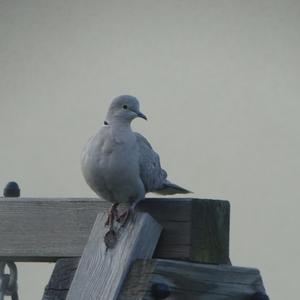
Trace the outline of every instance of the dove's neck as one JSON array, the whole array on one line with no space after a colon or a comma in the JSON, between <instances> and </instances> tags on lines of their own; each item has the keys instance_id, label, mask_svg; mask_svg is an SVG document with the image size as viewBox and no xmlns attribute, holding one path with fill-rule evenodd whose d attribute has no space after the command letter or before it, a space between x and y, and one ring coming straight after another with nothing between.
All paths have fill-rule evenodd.
<instances>
[{"instance_id":1,"label":"dove's neck","mask_svg":"<svg viewBox=\"0 0 300 300\"><path fill-rule=\"evenodd\" d=\"M118 118L112 118L114 119L107 118L105 121L107 125L111 127L112 129L117 130L128 131L132 131L131 128L131 120L126 120Z\"/></svg>"}]
</instances>

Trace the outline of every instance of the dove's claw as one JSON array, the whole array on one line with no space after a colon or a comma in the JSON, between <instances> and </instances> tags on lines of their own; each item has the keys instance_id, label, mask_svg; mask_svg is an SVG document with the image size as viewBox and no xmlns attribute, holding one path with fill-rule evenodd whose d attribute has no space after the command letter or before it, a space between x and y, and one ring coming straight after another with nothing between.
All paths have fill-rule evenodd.
<instances>
[{"instance_id":1,"label":"dove's claw","mask_svg":"<svg viewBox=\"0 0 300 300\"><path fill-rule=\"evenodd\" d=\"M135 209L137 202L135 202L128 208L120 215L119 214L118 218L115 220L121 224L121 227L125 227L125 226L130 219L133 220L134 212L135 214Z\"/></svg>"},{"instance_id":2,"label":"dove's claw","mask_svg":"<svg viewBox=\"0 0 300 300\"><path fill-rule=\"evenodd\" d=\"M133 213L129 207L128 209L126 209L117 219L117 223L118 221L121 225L121 227L124 227L129 219L130 215L134 214Z\"/></svg>"},{"instance_id":3,"label":"dove's claw","mask_svg":"<svg viewBox=\"0 0 300 300\"><path fill-rule=\"evenodd\" d=\"M109 226L110 230L111 229L113 228L114 220L117 219L118 219L118 211L117 209L118 203L114 203L109 210L107 219L105 223L105 226Z\"/></svg>"}]
</instances>

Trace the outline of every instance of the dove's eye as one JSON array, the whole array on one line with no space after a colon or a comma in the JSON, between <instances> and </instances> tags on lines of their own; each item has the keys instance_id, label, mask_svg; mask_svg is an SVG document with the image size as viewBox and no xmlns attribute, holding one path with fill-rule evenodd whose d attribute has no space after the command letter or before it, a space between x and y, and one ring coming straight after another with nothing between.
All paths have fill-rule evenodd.
<instances>
[{"instance_id":1,"label":"dove's eye","mask_svg":"<svg viewBox=\"0 0 300 300\"><path fill-rule=\"evenodd\" d=\"M123 105L123 109L127 109L129 107L127 105Z\"/></svg>"}]
</instances>

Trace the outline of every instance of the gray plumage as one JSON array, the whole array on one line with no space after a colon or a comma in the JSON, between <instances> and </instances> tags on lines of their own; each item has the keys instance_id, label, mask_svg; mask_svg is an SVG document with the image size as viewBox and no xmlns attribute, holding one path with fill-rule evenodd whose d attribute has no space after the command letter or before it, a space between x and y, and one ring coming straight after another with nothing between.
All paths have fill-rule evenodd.
<instances>
[{"instance_id":1,"label":"gray plumage","mask_svg":"<svg viewBox=\"0 0 300 300\"><path fill-rule=\"evenodd\" d=\"M138 133L133 132L130 127L131 121L137 117L146 118L139 110L139 102L135 97L124 95L114 99L111 104L106 117L105 123L96 134L89 141L83 151L81 159L82 172L86 181L95 193L106 200L115 203L129 202L130 203L136 203L145 197L145 194L149 192L155 192L163 195L181 193L189 193L189 191L174 184L167 180L167 172L161 168L159 156L152 148L150 144L145 137Z\"/></svg>"}]
</instances>

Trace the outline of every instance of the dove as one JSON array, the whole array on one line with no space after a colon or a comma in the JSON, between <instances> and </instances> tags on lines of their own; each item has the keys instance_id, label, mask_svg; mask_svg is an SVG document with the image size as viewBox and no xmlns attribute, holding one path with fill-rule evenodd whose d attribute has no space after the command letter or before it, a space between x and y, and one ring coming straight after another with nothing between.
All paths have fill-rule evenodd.
<instances>
[{"instance_id":1,"label":"dove","mask_svg":"<svg viewBox=\"0 0 300 300\"><path fill-rule=\"evenodd\" d=\"M114 220L119 221L123 219L124 225L129 215L134 213L135 208L139 201L143 200L148 192L154 192L162 195L183 194L191 192L171 182L167 178L167 172L161 167L159 155L153 149L151 145L144 136L132 130L131 125L132 121L137 118L148 119L141 111L138 99L129 95L122 95L112 100L103 124L96 134L88 141L82 152L81 159L81 167L84 179L91 189L100 197L112 203L106 224L112 227ZM129 204L127 209L120 216L116 207L121 203L125 203Z\"/></svg>"}]
</instances>

